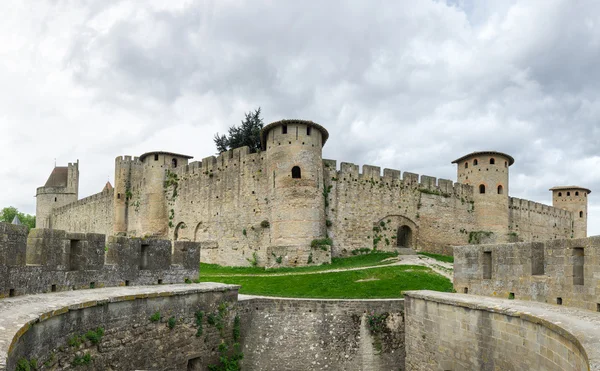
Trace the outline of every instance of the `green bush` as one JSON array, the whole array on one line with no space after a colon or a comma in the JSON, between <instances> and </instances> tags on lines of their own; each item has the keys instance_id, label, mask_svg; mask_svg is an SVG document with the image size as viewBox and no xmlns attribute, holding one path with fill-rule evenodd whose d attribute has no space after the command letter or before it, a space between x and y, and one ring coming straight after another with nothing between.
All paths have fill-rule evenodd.
<instances>
[{"instance_id":1,"label":"green bush","mask_svg":"<svg viewBox=\"0 0 600 371\"><path fill-rule=\"evenodd\" d=\"M169 318L167 323L169 328L172 329L176 326L176 322L177 322L176 318L172 316L172 317Z\"/></svg>"},{"instance_id":2,"label":"green bush","mask_svg":"<svg viewBox=\"0 0 600 371\"><path fill-rule=\"evenodd\" d=\"M88 365L91 363L92 358L90 354L88 353L87 353L82 356L78 355L75 355L75 357L72 363L73 366L75 367L79 366Z\"/></svg>"},{"instance_id":3,"label":"green bush","mask_svg":"<svg viewBox=\"0 0 600 371\"><path fill-rule=\"evenodd\" d=\"M151 322L159 322L161 319L161 315L159 311L157 311L149 318Z\"/></svg>"},{"instance_id":4,"label":"green bush","mask_svg":"<svg viewBox=\"0 0 600 371\"><path fill-rule=\"evenodd\" d=\"M311 247L315 248L318 247L324 250L325 251L327 250L326 246L330 246L333 244L331 238L323 238L321 239L315 239L311 241Z\"/></svg>"},{"instance_id":5,"label":"green bush","mask_svg":"<svg viewBox=\"0 0 600 371\"><path fill-rule=\"evenodd\" d=\"M98 344L103 336L104 334L104 330L102 327L98 327L94 332L94 330L90 330L85 334L85 338L86 338L93 344Z\"/></svg>"}]
</instances>

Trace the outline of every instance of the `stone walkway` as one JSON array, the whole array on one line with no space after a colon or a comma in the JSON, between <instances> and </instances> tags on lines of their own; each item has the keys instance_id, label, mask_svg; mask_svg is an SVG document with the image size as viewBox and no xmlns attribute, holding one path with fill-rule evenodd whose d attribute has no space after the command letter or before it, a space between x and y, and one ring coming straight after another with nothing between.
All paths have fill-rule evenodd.
<instances>
[{"instance_id":1,"label":"stone walkway","mask_svg":"<svg viewBox=\"0 0 600 371\"><path fill-rule=\"evenodd\" d=\"M292 272L265 274L208 274L204 275L201 270L199 275L206 277L271 277L297 275L308 275L361 270L374 269L393 266L410 265L424 266L445 277L452 281L453 279L453 264L439 261L432 258L421 255L399 255L399 256L383 260L383 262L390 262L387 264L382 264L370 266L347 268L340 268L317 271L299 272Z\"/></svg>"},{"instance_id":2,"label":"stone walkway","mask_svg":"<svg viewBox=\"0 0 600 371\"><path fill-rule=\"evenodd\" d=\"M29 325L63 313L69 310L84 308L102 303L125 301L153 297L183 295L202 292L215 291L224 291L239 287L240 286L206 282L207 283L141 286L116 287L69 291L32 295L19 296L0 300L0 370L4 369L7 356L12 343L18 333Z\"/></svg>"}]
</instances>

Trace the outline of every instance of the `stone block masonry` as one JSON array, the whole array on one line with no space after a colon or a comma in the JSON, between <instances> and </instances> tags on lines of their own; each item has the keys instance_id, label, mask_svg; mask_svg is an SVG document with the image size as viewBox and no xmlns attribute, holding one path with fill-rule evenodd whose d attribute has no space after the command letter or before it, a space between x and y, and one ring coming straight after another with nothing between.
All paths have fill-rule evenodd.
<instances>
[{"instance_id":1,"label":"stone block masonry","mask_svg":"<svg viewBox=\"0 0 600 371\"><path fill-rule=\"evenodd\" d=\"M85 232L199 242L204 250L203 261L220 265L279 267L304 266L330 262L332 257L350 255L371 250L398 251L403 248L451 255L454 246L472 243L532 241L585 237L587 232L587 189L574 186L552 188L554 207L509 197L509 167L515 160L509 155L494 151L474 152L454 161L457 165L457 182L398 170L340 162L322 158L322 149L329 136L325 128L314 122L302 120L282 120L265 126L261 132L262 151L251 154L248 147L237 148L190 163L191 156L162 151L145 153L139 157L120 156L115 159L115 189L107 186L102 192L77 201L78 164L63 168L55 168L46 186L38 188L38 221L40 225L73 232ZM331 239L322 251L311 246L313 241Z\"/></svg>"},{"instance_id":2,"label":"stone block masonry","mask_svg":"<svg viewBox=\"0 0 600 371\"><path fill-rule=\"evenodd\" d=\"M467 292L471 294L536 301L582 308L594 311L600 311L600 298L598 289L600 285L600 236L585 238L523 243L454 247L454 289L461 293Z\"/></svg>"},{"instance_id":3,"label":"stone block masonry","mask_svg":"<svg viewBox=\"0 0 600 371\"><path fill-rule=\"evenodd\" d=\"M62 370L84 365L89 370L203 370L206 365L219 363L219 345L224 342L231 345L236 312L237 286L218 284L205 283L201 284L111 288L70 292L32 295L0 300L0 370L14 370L19 362L36 363L40 369ZM218 319L220 328L207 322L210 315ZM199 326L198 321L199 311L204 314ZM96 334L95 338L89 335L90 331Z\"/></svg>"},{"instance_id":4,"label":"stone block masonry","mask_svg":"<svg viewBox=\"0 0 600 371\"><path fill-rule=\"evenodd\" d=\"M406 345L406 370L419 371L452 371L475 370L482 371L505 370L523 371L600 370L600 315L583 310L530 302L496 299L470 295L453 294L428 291L405 292Z\"/></svg>"},{"instance_id":5,"label":"stone block masonry","mask_svg":"<svg viewBox=\"0 0 600 371\"><path fill-rule=\"evenodd\" d=\"M320 300L275 298L240 296L239 310L242 320L244 369L253 370L275 371L292 370L357 370L368 371L391 370L404 370L404 317L403 300Z\"/></svg>"},{"instance_id":6,"label":"stone block masonry","mask_svg":"<svg viewBox=\"0 0 600 371\"><path fill-rule=\"evenodd\" d=\"M107 242L104 235L88 233L69 233L61 230L41 229L33 229L27 234L27 227L0 223L0 298L37 293L85 289L112 286L147 285L165 283L180 283L198 278L199 272L200 251L198 243L192 242L134 238L110 236Z\"/></svg>"}]
</instances>

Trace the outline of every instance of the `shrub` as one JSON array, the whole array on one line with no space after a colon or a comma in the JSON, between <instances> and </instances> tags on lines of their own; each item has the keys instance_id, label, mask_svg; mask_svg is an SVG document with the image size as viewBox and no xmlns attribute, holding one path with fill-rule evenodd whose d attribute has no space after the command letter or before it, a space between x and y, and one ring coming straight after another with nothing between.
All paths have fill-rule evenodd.
<instances>
[{"instance_id":1,"label":"shrub","mask_svg":"<svg viewBox=\"0 0 600 371\"><path fill-rule=\"evenodd\" d=\"M331 220L326 220L326 225L327 227L331 227L333 223L332 222Z\"/></svg>"},{"instance_id":2,"label":"shrub","mask_svg":"<svg viewBox=\"0 0 600 371\"><path fill-rule=\"evenodd\" d=\"M315 248L318 247L325 251L327 250L326 246L330 246L332 245L332 241L331 238L323 238L321 239L315 239L311 241L311 247Z\"/></svg>"},{"instance_id":3,"label":"shrub","mask_svg":"<svg viewBox=\"0 0 600 371\"><path fill-rule=\"evenodd\" d=\"M161 320L161 315L159 311L157 311L149 318L151 322L157 322Z\"/></svg>"},{"instance_id":4,"label":"shrub","mask_svg":"<svg viewBox=\"0 0 600 371\"><path fill-rule=\"evenodd\" d=\"M78 355L75 355L75 357L72 363L72 364L74 367L86 365L90 364L90 363L92 359L91 355L88 353L87 353L82 356Z\"/></svg>"},{"instance_id":5,"label":"shrub","mask_svg":"<svg viewBox=\"0 0 600 371\"><path fill-rule=\"evenodd\" d=\"M90 330L85 334L85 338L86 338L93 344L98 344L103 336L104 334L104 330L102 327L98 327L94 332L94 330Z\"/></svg>"},{"instance_id":6,"label":"shrub","mask_svg":"<svg viewBox=\"0 0 600 371\"><path fill-rule=\"evenodd\" d=\"M176 326L176 322L177 322L176 318L172 316L172 317L169 318L167 323L169 328L172 329Z\"/></svg>"}]
</instances>

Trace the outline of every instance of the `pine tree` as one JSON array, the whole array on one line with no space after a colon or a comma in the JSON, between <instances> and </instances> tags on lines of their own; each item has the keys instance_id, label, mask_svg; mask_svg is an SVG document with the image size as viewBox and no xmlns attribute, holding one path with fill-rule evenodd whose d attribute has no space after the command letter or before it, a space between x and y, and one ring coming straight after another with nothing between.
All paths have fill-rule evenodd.
<instances>
[{"instance_id":1,"label":"pine tree","mask_svg":"<svg viewBox=\"0 0 600 371\"><path fill-rule=\"evenodd\" d=\"M215 134L214 141L219 153L229 150L245 146L249 146L251 154L261 150L260 133L264 124L262 119L260 116L261 111L260 106L256 111L245 113L245 118L239 127L233 126L228 129L228 135L223 135Z\"/></svg>"}]
</instances>

